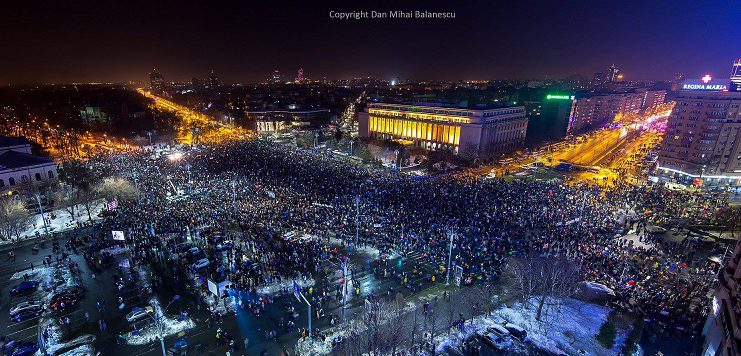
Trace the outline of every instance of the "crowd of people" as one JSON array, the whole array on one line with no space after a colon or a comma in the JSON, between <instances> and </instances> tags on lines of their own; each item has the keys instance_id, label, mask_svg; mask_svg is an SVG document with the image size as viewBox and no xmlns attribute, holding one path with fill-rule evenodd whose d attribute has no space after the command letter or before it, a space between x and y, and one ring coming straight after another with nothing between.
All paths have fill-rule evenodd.
<instances>
[{"instance_id":1,"label":"crowd of people","mask_svg":"<svg viewBox=\"0 0 741 356\"><path fill-rule=\"evenodd\" d=\"M353 244L370 243L382 251L422 252L433 267L443 269L447 265L449 234L454 233L453 264L463 267L464 275L474 280L489 280L502 273L509 258L529 253L567 257L580 263L583 279L604 284L616 291L620 304L653 316L697 327L708 307L704 296L718 267L697 251L701 242L686 240L680 244L663 241L647 228L658 225L678 227L711 222L716 211L727 204L721 198L668 190L658 186L615 185L605 188L555 181L485 179L469 173L417 179L401 174L373 169L310 151L250 139L190 149L175 156L149 150L95 158L88 163L96 171L127 178L136 184L141 196L136 200L119 202L116 213L106 220L106 229L121 230L135 242L166 234L200 237L218 230L219 240L210 240L215 246L230 242L227 265L212 272L231 279L235 286L257 299L256 288L286 278L300 278L318 271L319 263L339 253L317 240L294 243L283 236L287 230L318 236L335 235ZM631 230L648 243L639 245L618 237ZM223 237L233 232L234 238Z\"/></svg>"}]
</instances>

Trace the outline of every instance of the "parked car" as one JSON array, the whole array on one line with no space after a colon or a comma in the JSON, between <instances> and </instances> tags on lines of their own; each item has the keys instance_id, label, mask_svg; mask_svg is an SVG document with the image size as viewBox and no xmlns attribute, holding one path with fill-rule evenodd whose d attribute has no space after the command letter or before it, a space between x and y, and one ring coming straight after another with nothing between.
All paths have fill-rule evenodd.
<instances>
[{"instance_id":1,"label":"parked car","mask_svg":"<svg viewBox=\"0 0 741 356\"><path fill-rule=\"evenodd\" d=\"M10 309L10 315L13 316L17 314L26 310L28 310L43 309L41 304L36 302L28 301L27 302L23 302L18 304L14 307Z\"/></svg>"},{"instance_id":2,"label":"parked car","mask_svg":"<svg viewBox=\"0 0 741 356\"><path fill-rule=\"evenodd\" d=\"M32 292L36 290L40 284L39 281L31 280L26 281L22 282L13 288L11 289L11 293L14 294L20 294Z\"/></svg>"},{"instance_id":3,"label":"parked car","mask_svg":"<svg viewBox=\"0 0 741 356\"><path fill-rule=\"evenodd\" d=\"M143 318L154 313L154 309L150 306L147 306L143 308L137 307L133 308L131 312L126 315L126 320L131 323Z\"/></svg>"},{"instance_id":4,"label":"parked car","mask_svg":"<svg viewBox=\"0 0 741 356\"><path fill-rule=\"evenodd\" d=\"M24 343L19 343L10 355L13 356L23 356L32 355L36 353L39 348L37 342L22 342Z\"/></svg>"},{"instance_id":5,"label":"parked car","mask_svg":"<svg viewBox=\"0 0 741 356\"><path fill-rule=\"evenodd\" d=\"M501 350L505 349L507 344L509 341L510 333L507 329L503 327L498 325L494 325L494 326L486 329L481 335L481 341L491 347L497 350Z\"/></svg>"},{"instance_id":6,"label":"parked car","mask_svg":"<svg viewBox=\"0 0 741 356\"><path fill-rule=\"evenodd\" d=\"M84 288L77 286L72 286L58 292L51 298L51 302L57 301L61 298L74 297L80 300L84 295Z\"/></svg>"},{"instance_id":7,"label":"parked car","mask_svg":"<svg viewBox=\"0 0 741 356\"><path fill-rule=\"evenodd\" d=\"M209 260L205 258L202 258L193 264L193 268L197 270L205 268L209 266Z\"/></svg>"},{"instance_id":8,"label":"parked car","mask_svg":"<svg viewBox=\"0 0 741 356\"><path fill-rule=\"evenodd\" d=\"M525 329L519 325L508 323L507 322L504 326L509 333L514 337L522 341L527 337L527 333Z\"/></svg>"},{"instance_id":9,"label":"parked car","mask_svg":"<svg viewBox=\"0 0 741 356\"><path fill-rule=\"evenodd\" d=\"M42 310L39 306L38 308L25 310L16 314L12 316L11 315L11 320L17 323L19 323L40 316L43 312L43 308Z\"/></svg>"},{"instance_id":10,"label":"parked car","mask_svg":"<svg viewBox=\"0 0 741 356\"><path fill-rule=\"evenodd\" d=\"M80 298L73 295L66 295L58 298L50 303L49 306L52 310L57 311L67 310L67 309L75 306L80 302Z\"/></svg>"}]
</instances>

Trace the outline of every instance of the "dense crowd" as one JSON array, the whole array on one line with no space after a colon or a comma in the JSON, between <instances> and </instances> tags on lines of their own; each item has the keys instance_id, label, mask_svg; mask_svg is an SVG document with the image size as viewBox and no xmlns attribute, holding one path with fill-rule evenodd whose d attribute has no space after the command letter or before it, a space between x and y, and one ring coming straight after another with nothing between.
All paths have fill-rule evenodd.
<instances>
[{"instance_id":1,"label":"dense crowd","mask_svg":"<svg viewBox=\"0 0 741 356\"><path fill-rule=\"evenodd\" d=\"M220 243L227 240L236 245L230 250L228 267L217 270L246 292L282 278L294 278L313 273L323 259L331 258L335 251L320 242L293 243L282 236L288 230L319 236L331 234L356 243L371 243L383 251L420 251L435 268L447 266L449 230L455 231L453 260L469 279L489 280L502 273L508 257L531 253L568 257L580 263L584 279L607 285L615 291L622 306L697 327L707 309L704 297L716 267L698 252L701 242L686 239L680 244L664 241L647 228L658 225L679 228L712 220L714 212L725 204L721 199L651 186L620 185L604 188L553 181L484 179L467 173L422 179L377 170L309 151L253 140L189 149L180 160L147 150L91 160L93 169L133 180L142 194L136 201L120 203L114 216L106 221L108 228L126 231L127 236L162 236L166 234L198 236L206 231L219 231ZM641 245L617 237L632 229L639 237ZM231 233L237 234L234 240L222 237ZM357 227L360 240L355 242Z\"/></svg>"}]
</instances>

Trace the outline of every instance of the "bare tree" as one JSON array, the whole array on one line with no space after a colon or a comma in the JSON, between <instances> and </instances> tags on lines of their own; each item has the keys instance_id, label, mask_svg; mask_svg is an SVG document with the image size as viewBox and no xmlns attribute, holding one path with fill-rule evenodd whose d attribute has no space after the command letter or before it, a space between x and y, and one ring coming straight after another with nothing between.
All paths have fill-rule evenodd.
<instances>
[{"instance_id":1,"label":"bare tree","mask_svg":"<svg viewBox=\"0 0 741 356\"><path fill-rule=\"evenodd\" d=\"M129 181L119 177L109 177L102 180L94 189L96 192L94 196L105 198L111 200L115 199L122 200L134 200L138 195L138 189Z\"/></svg>"},{"instance_id":2,"label":"bare tree","mask_svg":"<svg viewBox=\"0 0 741 356\"><path fill-rule=\"evenodd\" d=\"M528 305L534 298L536 306L536 320L541 321L547 302L551 297L557 300L573 296L577 291L578 282L581 280L578 265L564 257L550 257L528 254L510 261L507 267L507 274L512 283L512 287L518 291L524 305Z\"/></svg>"},{"instance_id":3,"label":"bare tree","mask_svg":"<svg viewBox=\"0 0 741 356\"><path fill-rule=\"evenodd\" d=\"M438 310L440 302L436 296L430 304L428 309L425 313L425 323L427 327L428 340L423 340L429 343L429 349L431 354L435 356L436 352L435 338L439 330L442 314L440 310Z\"/></svg>"},{"instance_id":4,"label":"bare tree","mask_svg":"<svg viewBox=\"0 0 741 356\"><path fill-rule=\"evenodd\" d=\"M30 223L31 214L21 201L14 199L11 197L5 197L0 202L0 233L3 239L7 240L13 237L20 238L22 233Z\"/></svg>"},{"instance_id":5,"label":"bare tree","mask_svg":"<svg viewBox=\"0 0 741 356\"><path fill-rule=\"evenodd\" d=\"M57 190L54 194L54 204L56 209L60 209L65 211L70 217L74 221L76 221L76 217L75 214L77 205L81 202L80 197L80 193L79 189L71 186L66 187L68 188Z\"/></svg>"}]
</instances>

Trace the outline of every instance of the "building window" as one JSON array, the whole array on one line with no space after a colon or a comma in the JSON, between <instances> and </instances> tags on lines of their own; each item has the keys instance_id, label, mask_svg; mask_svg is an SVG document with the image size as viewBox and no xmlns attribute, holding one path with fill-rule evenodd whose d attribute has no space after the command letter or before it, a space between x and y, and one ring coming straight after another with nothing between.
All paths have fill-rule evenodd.
<instances>
[{"instance_id":1,"label":"building window","mask_svg":"<svg viewBox=\"0 0 741 356\"><path fill-rule=\"evenodd\" d=\"M5 185L5 181L2 179L0 179L0 187L4 187Z\"/></svg>"},{"instance_id":2,"label":"building window","mask_svg":"<svg viewBox=\"0 0 741 356\"><path fill-rule=\"evenodd\" d=\"M14 177L10 177L9 180L9 184L10 186L14 186L15 185L15 181Z\"/></svg>"},{"instance_id":3,"label":"building window","mask_svg":"<svg viewBox=\"0 0 741 356\"><path fill-rule=\"evenodd\" d=\"M41 181L42 178L40 173L36 172L38 173L35 173L36 182L37 181Z\"/></svg>"},{"instance_id":4,"label":"building window","mask_svg":"<svg viewBox=\"0 0 741 356\"><path fill-rule=\"evenodd\" d=\"M28 181L28 177L26 175L22 175L21 178L21 179L23 183L27 183Z\"/></svg>"},{"instance_id":5,"label":"building window","mask_svg":"<svg viewBox=\"0 0 741 356\"><path fill-rule=\"evenodd\" d=\"M50 171L49 169L48 174L49 179L53 179L54 177L54 173L51 169Z\"/></svg>"}]
</instances>

